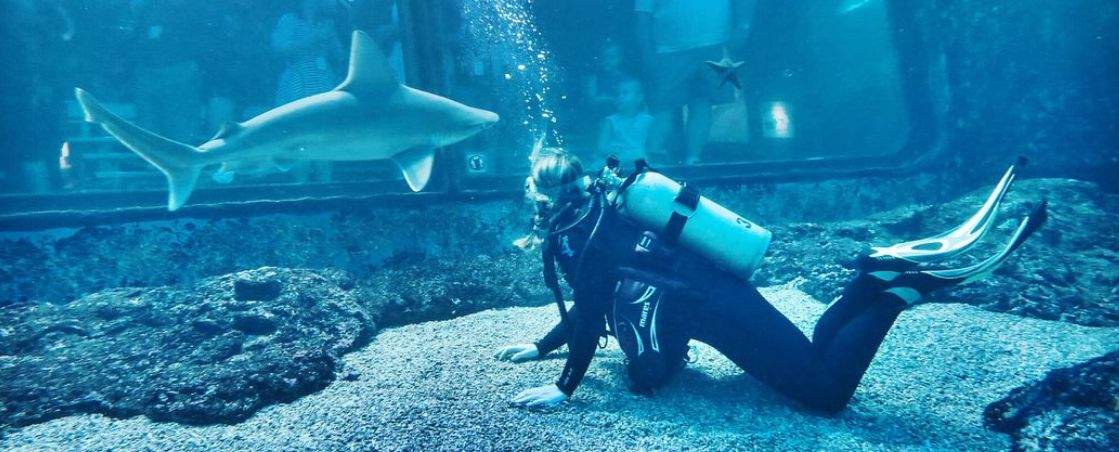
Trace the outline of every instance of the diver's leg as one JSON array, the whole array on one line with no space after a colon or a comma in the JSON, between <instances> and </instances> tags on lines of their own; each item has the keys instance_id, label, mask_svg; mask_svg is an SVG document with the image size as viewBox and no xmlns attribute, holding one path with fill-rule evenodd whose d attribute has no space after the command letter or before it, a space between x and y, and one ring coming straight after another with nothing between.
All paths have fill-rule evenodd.
<instances>
[{"instance_id":1,"label":"diver's leg","mask_svg":"<svg viewBox=\"0 0 1119 452\"><path fill-rule=\"evenodd\" d=\"M886 334L906 305L893 297L876 294L869 299L869 306L838 327L826 348L814 344L790 321L763 298L752 285L742 284L732 291L719 290L698 307L694 329L695 338L714 347L751 375L781 393L814 409L832 413L842 410L851 398Z\"/></svg>"},{"instance_id":2,"label":"diver's leg","mask_svg":"<svg viewBox=\"0 0 1119 452\"><path fill-rule=\"evenodd\" d=\"M816 324L812 341L820 347L828 347L832 339L841 328L880 298L898 299L908 305L913 305L923 300L925 296L936 290L977 280L988 275L1004 262L1013 251L1019 247L1047 221L1047 203L1043 200L1024 218L1001 251L974 265L952 269L930 269L902 259L886 258L879 259L864 257L860 263L859 273L842 294L828 309Z\"/></svg>"},{"instance_id":3,"label":"diver's leg","mask_svg":"<svg viewBox=\"0 0 1119 452\"><path fill-rule=\"evenodd\" d=\"M764 299L753 286L745 283L722 284L704 301L697 303L692 330L694 338L715 348L752 376L781 393L812 408L828 412L837 412L847 404L851 391L845 387L840 387L813 345L797 327Z\"/></svg>"},{"instance_id":4,"label":"diver's leg","mask_svg":"<svg viewBox=\"0 0 1119 452\"><path fill-rule=\"evenodd\" d=\"M814 331L814 344L817 352L834 378L834 390L839 398L849 398L859 383L887 333L900 313L935 290L972 281L990 273L1047 220L1046 203L1042 202L1021 222L1010 240L1000 252L977 264L959 269L894 271L878 270L859 274L844 293L819 320Z\"/></svg>"},{"instance_id":5,"label":"diver's leg","mask_svg":"<svg viewBox=\"0 0 1119 452\"><path fill-rule=\"evenodd\" d=\"M846 287L840 297L831 303L815 325L811 341L819 347L826 347L839 330L856 316L864 311L874 300L875 295L885 289L885 283L881 280L860 272Z\"/></svg>"},{"instance_id":6,"label":"diver's leg","mask_svg":"<svg viewBox=\"0 0 1119 452\"><path fill-rule=\"evenodd\" d=\"M825 341L814 344L817 353L824 362L833 379L832 395L838 400L848 401L854 393L887 334L900 314L908 305L897 298L884 293L869 296L860 300L867 306L836 329Z\"/></svg>"}]
</instances>

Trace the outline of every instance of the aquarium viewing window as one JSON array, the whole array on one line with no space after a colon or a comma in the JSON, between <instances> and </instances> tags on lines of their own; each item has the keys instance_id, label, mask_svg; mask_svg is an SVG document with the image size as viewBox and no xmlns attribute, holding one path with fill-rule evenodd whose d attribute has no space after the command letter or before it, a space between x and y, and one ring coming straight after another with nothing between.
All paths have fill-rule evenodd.
<instances>
[{"instance_id":1,"label":"aquarium viewing window","mask_svg":"<svg viewBox=\"0 0 1119 452\"><path fill-rule=\"evenodd\" d=\"M41 9L20 12L31 23L67 23L64 34L20 36L19 81L36 95L11 108L27 110L45 121L23 140L11 144L23 159L0 168L0 216L15 225L44 211L145 212L150 216L166 215L167 190L164 175L85 118L70 89L77 84L98 95L108 110L151 131L196 146L229 122L242 121L305 93L293 91L291 78L320 70L324 86L333 86L345 75L349 29L360 28L375 36L395 74L408 85L502 115L496 127L437 151L432 179L423 193L412 194L391 161L281 162L273 166L204 169L186 212L279 208L284 204L324 205L348 199L477 198L509 196L520 190L533 140L543 136L547 145L573 151L593 168L609 153L641 156L670 175L698 182L784 178L866 171L871 168L902 167L933 145L937 121L928 100L929 80L918 30L908 26L913 8L897 1L812 2L791 7L781 1L734 1L728 10L713 11L704 20L726 25L728 40L683 52L655 50L666 40L695 41L694 36L665 37L642 21L670 16L622 1L531 2L524 0L462 0L433 2L400 0L381 2L341 2L338 8L321 11L333 26L324 33L321 59L302 67L282 50L299 15L283 8L262 16L251 4L174 9L175 2L83 5L76 10ZM114 17L115 24L92 21L91 17ZM201 23L208 38L194 39Z\"/></svg>"}]
</instances>

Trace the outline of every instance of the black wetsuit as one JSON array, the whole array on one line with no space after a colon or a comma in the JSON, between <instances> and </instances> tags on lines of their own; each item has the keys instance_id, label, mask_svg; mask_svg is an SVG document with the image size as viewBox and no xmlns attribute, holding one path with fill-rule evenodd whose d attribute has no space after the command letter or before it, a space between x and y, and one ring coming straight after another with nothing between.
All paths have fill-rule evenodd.
<instances>
[{"instance_id":1,"label":"black wetsuit","mask_svg":"<svg viewBox=\"0 0 1119 452\"><path fill-rule=\"evenodd\" d=\"M592 244L585 246L600 210L599 201L592 201L580 212L574 212L558 222L569 225L552 232L547 242L573 292L574 304L568 316L574 327L569 331L563 321L536 344L542 356L568 343L569 357L556 386L571 396L587 370L612 309L616 290L635 280L660 287L671 286L661 301L662 343L684 344L692 338L716 348L749 374L787 396L815 409L833 413L845 408L890 327L907 305L897 297L882 293L883 283L861 273L818 321L811 341L749 283L727 272L712 267L675 275L642 262L633 252L642 232L607 208ZM680 354L681 347L669 347L671 353Z\"/></svg>"}]
</instances>

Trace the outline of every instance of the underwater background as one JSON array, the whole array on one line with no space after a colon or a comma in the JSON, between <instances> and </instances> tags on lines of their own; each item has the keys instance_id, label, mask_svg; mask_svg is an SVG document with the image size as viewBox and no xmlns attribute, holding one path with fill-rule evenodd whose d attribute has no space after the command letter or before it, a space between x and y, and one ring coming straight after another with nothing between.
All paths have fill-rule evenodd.
<instances>
[{"instance_id":1,"label":"underwater background","mask_svg":"<svg viewBox=\"0 0 1119 452\"><path fill-rule=\"evenodd\" d=\"M847 0L694 2L693 13L732 21L726 36L693 59L743 61L735 84L701 63L693 86L663 88L681 61L645 62L634 1L455 0L231 1L131 0L4 0L1 55L0 276L0 448L17 450L198 449L804 450L905 449L1115 450L1119 442L1119 82L1119 4L1112 1ZM512 392L558 375L562 358L515 366L489 359L497 346L542 335L557 320L541 276L540 255L510 245L529 231L532 208L522 200L532 143L540 135L594 166L637 140L651 165L700 188L702 194L774 232L774 241L752 282L802 329L809 327L855 272L850 262L870 244L887 244L949 229L977 207L1007 165L1024 156L1028 162L998 215L1017 219L1041 198L1049 200L1050 222L989 279L938 294L937 301L902 315L848 409L831 418L804 411L768 390L707 347L674 384L650 398L626 391L623 356L614 344L600 352L578 397L553 412L526 412L507 405ZM186 207L168 213L164 176L83 118L71 91L77 86L96 94L118 115L172 139L200 144L230 121L243 121L288 101L334 88L346 75L350 33L355 28L372 35L403 83L502 115L497 126L437 152L430 188L411 194L395 166L384 161L306 162L281 170L235 173L230 181L208 168ZM673 113L659 147L645 128L639 138L603 130L661 108ZM711 114L697 152L688 140L695 100L664 101L702 85ZM313 53L283 50L310 34L319 37ZM631 113L620 93L626 84L642 98ZM1008 219L993 232L1004 238L1015 225Z\"/></svg>"}]
</instances>

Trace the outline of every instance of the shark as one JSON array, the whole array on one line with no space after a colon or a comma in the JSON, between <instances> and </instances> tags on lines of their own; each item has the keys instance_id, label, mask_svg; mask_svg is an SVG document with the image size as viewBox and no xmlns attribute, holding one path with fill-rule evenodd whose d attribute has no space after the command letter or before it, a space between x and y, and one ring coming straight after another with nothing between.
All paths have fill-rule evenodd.
<instances>
[{"instance_id":1,"label":"shark","mask_svg":"<svg viewBox=\"0 0 1119 452\"><path fill-rule=\"evenodd\" d=\"M163 137L133 124L108 110L92 94L75 87L75 95L84 112L85 120L98 124L125 146L156 167L166 176L169 190L167 209L174 212L186 203L195 187L202 168L221 164L220 173L237 169L256 170L271 168L281 170L294 162L310 160L344 161L391 160L398 165L411 191L421 191L430 180L435 149L462 141L494 125L500 119L496 113L466 105L438 95L406 86L397 80L386 58L374 40L362 31L353 31L348 74L341 84L331 91L306 97L272 109L241 123L230 122L222 126L213 138L195 147Z\"/></svg>"}]
</instances>

